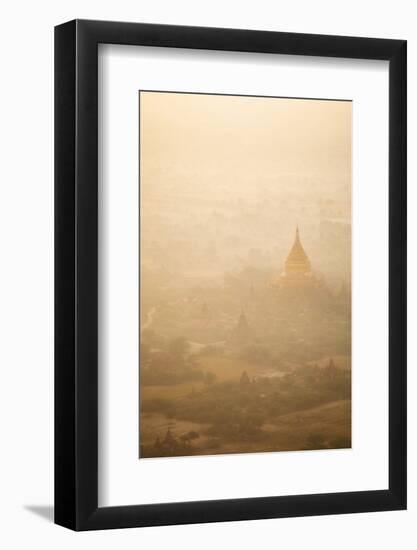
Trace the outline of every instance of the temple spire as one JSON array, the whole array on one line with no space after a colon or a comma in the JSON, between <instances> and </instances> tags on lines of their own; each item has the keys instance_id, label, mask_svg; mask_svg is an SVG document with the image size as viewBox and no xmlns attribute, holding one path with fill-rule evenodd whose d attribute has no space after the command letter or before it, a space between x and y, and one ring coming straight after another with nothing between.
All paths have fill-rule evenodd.
<instances>
[{"instance_id":1,"label":"temple spire","mask_svg":"<svg viewBox=\"0 0 417 550\"><path fill-rule=\"evenodd\" d=\"M299 231L299 227L297 222L296 229L296 234L295 241L299 243L300 243Z\"/></svg>"},{"instance_id":2,"label":"temple spire","mask_svg":"<svg viewBox=\"0 0 417 550\"><path fill-rule=\"evenodd\" d=\"M285 271L287 275L292 274L305 274L310 273L311 269L309 260L307 256L301 243L298 222L296 226L296 231L294 243L289 253L285 262Z\"/></svg>"},{"instance_id":3,"label":"temple spire","mask_svg":"<svg viewBox=\"0 0 417 550\"><path fill-rule=\"evenodd\" d=\"M251 334L252 332L248 322L243 307L242 309L235 328L233 331L232 338L235 342L248 342L251 338Z\"/></svg>"},{"instance_id":4,"label":"temple spire","mask_svg":"<svg viewBox=\"0 0 417 550\"><path fill-rule=\"evenodd\" d=\"M278 287L284 287L301 288L317 286L318 282L312 271L310 262L308 257L301 242L299 224L296 222L295 233L295 237L291 248L285 260L283 270L277 282Z\"/></svg>"}]
</instances>

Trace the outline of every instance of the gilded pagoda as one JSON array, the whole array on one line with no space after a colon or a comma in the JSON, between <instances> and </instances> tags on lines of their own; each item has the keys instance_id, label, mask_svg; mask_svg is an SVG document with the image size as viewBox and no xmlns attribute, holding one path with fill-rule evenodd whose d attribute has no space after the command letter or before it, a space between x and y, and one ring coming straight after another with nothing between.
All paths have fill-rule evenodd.
<instances>
[{"instance_id":1,"label":"gilded pagoda","mask_svg":"<svg viewBox=\"0 0 417 550\"><path fill-rule=\"evenodd\" d=\"M284 269L273 285L282 288L309 288L318 286L318 282L312 271L310 261L301 243L298 225L297 225L294 243L284 263Z\"/></svg>"}]
</instances>

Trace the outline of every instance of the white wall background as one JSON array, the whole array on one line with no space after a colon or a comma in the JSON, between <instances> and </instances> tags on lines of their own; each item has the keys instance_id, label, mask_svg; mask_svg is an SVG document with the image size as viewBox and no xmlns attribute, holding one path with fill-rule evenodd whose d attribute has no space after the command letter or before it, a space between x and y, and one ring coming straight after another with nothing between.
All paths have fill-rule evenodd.
<instances>
[{"instance_id":1,"label":"white wall background","mask_svg":"<svg viewBox=\"0 0 417 550\"><path fill-rule=\"evenodd\" d=\"M417 22L412 0L344 2L329 0L283 2L262 0L212 0L205 2L182 0L150 0L140 3L127 0L40 0L33 2L16 0L1 7L0 138L2 152L0 166L0 241L1 245L0 296L0 442L0 546L9 549L30 547L50 549L89 548L135 548L176 549L225 547L232 545L238 548L295 548L346 549L370 547L380 550L396 546L406 549L415 548L417 539L417 404L416 345L417 305L416 284L410 284L409 292L409 511L401 512L244 522L222 524L166 527L76 534L52 524L53 470L53 26L75 17L82 18L209 26L233 27L300 32L408 39L409 148L409 281L415 281L417 275L416 158Z\"/></svg>"}]
</instances>

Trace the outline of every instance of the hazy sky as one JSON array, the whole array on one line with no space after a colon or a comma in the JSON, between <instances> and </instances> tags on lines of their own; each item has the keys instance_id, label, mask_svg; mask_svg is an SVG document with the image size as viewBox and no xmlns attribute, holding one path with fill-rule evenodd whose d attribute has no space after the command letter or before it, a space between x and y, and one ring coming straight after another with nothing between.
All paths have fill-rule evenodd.
<instances>
[{"instance_id":1,"label":"hazy sky","mask_svg":"<svg viewBox=\"0 0 417 550\"><path fill-rule=\"evenodd\" d=\"M311 181L328 183L334 181L343 194L350 190L351 166L351 102L314 100L304 100L170 93L140 92L141 153L141 177L147 193L158 193L159 186L174 185L180 195L182 186L188 187L191 183L196 192L201 184L201 190L207 192L207 184L213 193L216 187L239 185L239 192L244 194L263 182L284 182L281 192L285 193L285 178L289 176L293 186L295 177L298 186L309 185Z\"/></svg>"},{"instance_id":2,"label":"hazy sky","mask_svg":"<svg viewBox=\"0 0 417 550\"><path fill-rule=\"evenodd\" d=\"M280 268L294 239L296 224L300 226L302 241L314 265L345 277L349 270L349 229L351 210L351 102L148 92L140 92L140 170L142 262L152 263L165 271L168 262L174 272L188 272L191 266L203 272L210 267L220 272L239 268L254 259L247 259L251 249L258 249L264 260ZM334 241L328 230L322 232L322 222L341 223L347 229ZM212 246L217 249L216 262L210 262L206 253Z\"/></svg>"}]
</instances>

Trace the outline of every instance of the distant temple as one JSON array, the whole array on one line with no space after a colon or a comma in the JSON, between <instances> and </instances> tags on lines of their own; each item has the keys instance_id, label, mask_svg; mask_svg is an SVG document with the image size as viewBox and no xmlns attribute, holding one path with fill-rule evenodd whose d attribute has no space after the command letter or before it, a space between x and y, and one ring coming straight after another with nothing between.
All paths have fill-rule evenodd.
<instances>
[{"instance_id":1,"label":"distant temple","mask_svg":"<svg viewBox=\"0 0 417 550\"><path fill-rule=\"evenodd\" d=\"M284 263L284 269L273 285L282 288L309 288L318 286L318 280L314 277L309 259L301 243L298 226L297 225L294 243Z\"/></svg>"},{"instance_id":2,"label":"distant temple","mask_svg":"<svg viewBox=\"0 0 417 550\"><path fill-rule=\"evenodd\" d=\"M242 311L240 315L237 323L231 334L231 341L235 343L248 343L252 338L252 331L247 321L246 314Z\"/></svg>"},{"instance_id":3,"label":"distant temple","mask_svg":"<svg viewBox=\"0 0 417 550\"><path fill-rule=\"evenodd\" d=\"M251 382L248 375L246 371L243 371L242 375L241 376L239 384L240 384L240 389L245 390L249 389L251 386Z\"/></svg>"}]
</instances>

